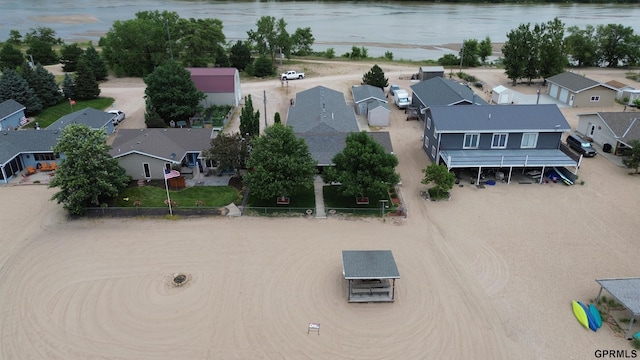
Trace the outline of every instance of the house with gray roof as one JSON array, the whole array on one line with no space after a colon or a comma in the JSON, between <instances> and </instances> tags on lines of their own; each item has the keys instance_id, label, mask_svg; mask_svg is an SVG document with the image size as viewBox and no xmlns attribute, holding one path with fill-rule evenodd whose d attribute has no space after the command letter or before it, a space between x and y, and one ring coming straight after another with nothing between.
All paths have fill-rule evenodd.
<instances>
[{"instance_id":1,"label":"house with gray roof","mask_svg":"<svg viewBox=\"0 0 640 360\"><path fill-rule=\"evenodd\" d=\"M424 130L423 149L433 163L444 163L449 169L464 168L477 168L481 172L483 168L490 168L508 170L509 182L513 168L541 168L543 173L545 168L554 167L578 167L578 161L570 156L570 151L565 152L561 148L561 140L564 133L570 131L571 127L555 104L540 105L464 106L432 106L426 112L427 119Z\"/></svg>"},{"instance_id":2,"label":"house with gray roof","mask_svg":"<svg viewBox=\"0 0 640 360\"><path fill-rule=\"evenodd\" d=\"M165 169L170 169L175 165L191 169L201 165L202 151L211 148L211 141L217 134L215 130L200 128L146 128L142 129L120 129L116 135L110 153L134 180L140 180L163 179Z\"/></svg>"},{"instance_id":3,"label":"house with gray roof","mask_svg":"<svg viewBox=\"0 0 640 360\"><path fill-rule=\"evenodd\" d=\"M287 115L286 125L291 127L298 138L304 139L312 156L319 167L329 166L333 165L332 160L334 156L345 148L346 144L345 139L348 134L360 131L354 110L347 104L343 93L322 86L319 86L297 93L293 105L289 107ZM384 147L387 151L392 152L390 136L388 132L370 132L369 134Z\"/></svg>"},{"instance_id":4,"label":"house with gray roof","mask_svg":"<svg viewBox=\"0 0 640 360\"><path fill-rule=\"evenodd\" d=\"M352 95L354 100L356 113L359 115L366 115L369 126L376 126L385 127L389 125L390 108L389 108L387 99L385 96L384 91L380 88L366 84L364 85L356 85L352 86Z\"/></svg>"},{"instance_id":5,"label":"house with gray roof","mask_svg":"<svg viewBox=\"0 0 640 360\"><path fill-rule=\"evenodd\" d=\"M593 80L581 75L570 72L565 72L550 77L545 80L548 82L548 95L555 99L572 107L604 107L613 106L618 90L613 86Z\"/></svg>"},{"instance_id":6,"label":"house with gray roof","mask_svg":"<svg viewBox=\"0 0 640 360\"><path fill-rule=\"evenodd\" d=\"M419 109L419 116L424 122L426 119L425 112L429 107L443 105L447 106L458 105L472 105L470 104L484 105L488 104L481 97L477 96L471 88L456 81L450 79L446 79L442 77L434 77L432 78L415 84L410 86L412 93L412 107Z\"/></svg>"},{"instance_id":7,"label":"house with gray roof","mask_svg":"<svg viewBox=\"0 0 640 360\"><path fill-rule=\"evenodd\" d=\"M70 124L79 124L84 125L93 130L99 130L103 129L108 136L115 131L113 120L115 119L117 115L92 108L85 108L64 116L59 119L47 127L48 130L60 130Z\"/></svg>"},{"instance_id":8,"label":"house with gray roof","mask_svg":"<svg viewBox=\"0 0 640 360\"><path fill-rule=\"evenodd\" d=\"M60 154L55 154L52 149L56 144L61 133L56 130L29 130L11 131L6 129L0 132L0 183L7 183L16 176L28 167L40 168L43 162L56 162L60 159Z\"/></svg>"},{"instance_id":9,"label":"house with gray roof","mask_svg":"<svg viewBox=\"0 0 640 360\"><path fill-rule=\"evenodd\" d=\"M27 119L24 112L25 108L23 105L12 99L10 99L0 103L0 131L5 130L13 130L26 123Z\"/></svg>"},{"instance_id":10,"label":"house with gray roof","mask_svg":"<svg viewBox=\"0 0 640 360\"><path fill-rule=\"evenodd\" d=\"M614 154L621 155L624 151L630 147L630 140L640 140L640 115L635 112L594 112L578 114L578 123L576 132L588 138L605 149L609 149Z\"/></svg>"}]
</instances>

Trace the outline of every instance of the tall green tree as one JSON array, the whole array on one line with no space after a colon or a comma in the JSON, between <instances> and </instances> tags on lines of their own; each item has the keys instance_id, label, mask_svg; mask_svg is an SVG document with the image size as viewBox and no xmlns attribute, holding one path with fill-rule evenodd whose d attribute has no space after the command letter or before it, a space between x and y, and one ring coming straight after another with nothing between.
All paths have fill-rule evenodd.
<instances>
[{"instance_id":1,"label":"tall green tree","mask_svg":"<svg viewBox=\"0 0 640 360\"><path fill-rule=\"evenodd\" d=\"M251 56L251 49L247 43L239 40L230 48L230 53L229 58L231 66L236 68L240 71L243 71L251 64L253 60Z\"/></svg>"},{"instance_id":2,"label":"tall green tree","mask_svg":"<svg viewBox=\"0 0 640 360\"><path fill-rule=\"evenodd\" d=\"M59 45L63 44L62 38L56 37L56 31L49 27L42 27L40 26L35 28L31 28L29 32L25 36L25 42L29 44L34 40L38 40L48 44L52 46Z\"/></svg>"},{"instance_id":3,"label":"tall green tree","mask_svg":"<svg viewBox=\"0 0 640 360\"><path fill-rule=\"evenodd\" d=\"M445 165L433 163L425 168L423 171L425 175L421 182L423 184L428 184L432 182L434 183L434 187L430 189L430 194L433 199L441 199L446 198L449 192L453 188L455 181L455 175L449 171Z\"/></svg>"},{"instance_id":4,"label":"tall green tree","mask_svg":"<svg viewBox=\"0 0 640 360\"><path fill-rule=\"evenodd\" d=\"M266 129L265 134L253 140L251 153L247 165L250 170L244 177L244 181L250 188L251 195L264 200L272 198L294 196L303 191L312 189L314 176L316 172L316 163L311 156L307 145L304 140L296 137L291 127L287 127L280 124L275 124Z\"/></svg>"},{"instance_id":5,"label":"tall green tree","mask_svg":"<svg viewBox=\"0 0 640 360\"><path fill-rule=\"evenodd\" d=\"M63 45L60 50L61 57L60 58L60 63L62 64L62 68L64 72L75 72L78 60L83 55L84 51L77 43L72 43Z\"/></svg>"},{"instance_id":6,"label":"tall green tree","mask_svg":"<svg viewBox=\"0 0 640 360\"><path fill-rule=\"evenodd\" d=\"M180 31L177 35L175 46L174 53L186 67L226 66L227 60L222 44L226 41L222 30L223 28L222 21L215 19L184 19L182 18L178 20L178 26Z\"/></svg>"},{"instance_id":7,"label":"tall green tree","mask_svg":"<svg viewBox=\"0 0 640 360\"><path fill-rule=\"evenodd\" d=\"M43 106L40 100L33 89L29 85L17 72L6 67L2 72L2 76L0 78L0 102L12 99L25 106L25 115L30 116L37 114L42 110Z\"/></svg>"},{"instance_id":8,"label":"tall green tree","mask_svg":"<svg viewBox=\"0 0 640 360\"><path fill-rule=\"evenodd\" d=\"M64 77L62 84L62 89L63 95L65 99L72 99L76 98L75 89L75 82L73 78L68 74L65 74Z\"/></svg>"},{"instance_id":9,"label":"tall green tree","mask_svg":"<svg viewBox=\"0 0 640 360\"><path fill-rule=\"evenodd\" d=\"M82 56L91 70L95 77L97 81L101 81L107 79L108 75L108 69L106 63L94 47L91 45L87 47Z\"/></svg>"},{"instance_id":10,"label":"tall green tree","mask_svg":"<svg viewBox=\"0 0 640 360\"><path fill-rule=\"evenodd\" d=\"M366 132L350 133L346 139L346 147L332 158L334 165L324 169L323 178L324 183L341 182L340 191L344 196L362 197L368 195L384 195L389 187L394 186L399 182L399 175L395 172L395 168L398 164L398 159L394 154L389 153Z\"/></svg>"},{"instance_id":11,"label":"tall green tree","mask_svg":"<svg viewBox=\"0 0 640 360\"><path fill-rule=\"evenodd\" d=\"M625 57L629 50L628 40L633 34L633 28L624 26L619 24L610 24L606 25L597 25L596 37L600 54L600 63L609 67L617 67L623 64L621 62Z\"/></svg>"},{"instance_id":12,"label":"tall green tree","mask_svg":"<svg viewBox=\"0 0 640 360\"><path fill-rule=\"evenodd\" d=\"M253 68L253 75L257 77L266 77L274 75L275 71L273 64L269 57L261 56L255 60Z\"/></svg>"},{"instance_id":13,"label":"tall green tree","mask_svg":"<svg viewBox=\"0 0 640 360\"><path fill-rule=\"evenodd\" d=\"M539 76L543 78L546 83L546 78L562 73L567 65L567 57L564 36L564 24L557 17L552 20L547 22L544 26L544 32L539 46L540 52L540 63Z\"/></svg>"},{"instance_id":14,"label":"tall green tree","mask_svg":"<svg viewBox=\"0 0 640 360\"><path fill-rule=\"evenodd\" d=\"M63 204L64 209L74 215L83 215L86 211L86 207L97 206L106 201L113 198L126 188L130 178L116 160L109 153L110 148L106 143L106 133L102 130L93 130L84 125L70 124L63 129L61 136L53 151L64 155L57 168L56 175L49 184L49 188L58 188L57 192L52 196L51 200L55 200L59 204Z\"/></svg>"},{"instance_id":15,"label":"tall green tree","mask_svg":"<svg viewBox=\"0 0 640 360\"><path fill-rule=\"evenodd\" d=\"M636 175L638 174L640 167L640 140L634 139L629 142L629 146L631 147L625 157L622 161L627 168L634 169Z\"/></svg>"},{"instance_id":16,"label":"tall green tree","mask_svg":"<svg viewBox=\"0 0 640 360\"><path fill-rule=\"evenodd\" d=\"M13 45L20 46L22 43L22 38L23 38L21 34L18 30L12 29L11 31L10 29L9 37L6 42Z\"/></svg>"},{"instance_id":17,"label":"tall green tree","mask_svg":"<svg viewBox=\"0 0 640 360\"><path fill-rule=\"evenodd\" d=\"M533 35L530 29L530 24L520 24L517 29L511 30L507 35L507 40L503 46L502 50L504 57L503 61L507 78L511 79L513 85L516 85L518 80L527 76L525 70L528 64L531 54L530 49L534 40Z\"/></svg>"},{"instance_id":18,"label":"tall green tree","mask_svg":"<svg viewBox=\"0 0 640 360\"><path fill-rule=\"evenodd\" d=\"M493 46L491 40L489 36L486 37L486 38L479 43L478 50L478 55L482 63L486 63L488 57L492 55L493 51Z\"/></svg>"},{"instance_id":19,"label":"tall green tree","mask_svg":"<svg viewBox=\"0 0 640 360\"><path fill-rule=\"evenodd\" d=\"M247 31L248 38L260 56L271 58L272 64L275 60L275 54L282 52L285 56L289 57L291 50L291 38L286 29L286 22L282 18L278 20L272 16L262 16L256 23L257 29Z\"/></svg>"},{"instance_id":20,"label":"tall green tree","mask_svg":"<svg viewBox=\"0 0 640 360\"><path fill-rule=\"evenodd\" d=\"M225 133L221 133L211 140L211 147L203 152L204 157L208 160L212 160L216 162L219 169L225 170L232 169L238 173L241 168L245 167L249 155L248 148L251 140L245 138L239 133L229 134Z\"/></svg>"},{"instance_id":21,"label":"tall green tree","mask_svg":"<svg viewBox=\"0 0 640 360\"><path fill-rule=\"evenodd\" d=\"M14 70L21 66L25 60L25 57L21 50L10 43L6 42L0 50L0 69L8 68Z\"/></svg>"},{"instance_id":22,"label":"tall green tree","mask_svg":"<svg viewBox=\"0 0 640 360\"><path fill-rule=\"evenodd\" d=\"M462 65L468 67L475 67L479 65L479 45L477 39L468 39L463 41L463 48L459 51L462 58Z\"/></svg>"},{"instance_id":23,"label":"tall green tree","mask_svg":"<svg viewBox=\"0 0 640 360\"><path fill-rule=\"evenodd\" d=\"M167 63L158 67L144 79L147 86L145 93L153 108L164 121L165 125L169 125L172 120L176 122L181 120L185 121L203 109L199 102L206 97L201 91L197 90L191 78L190 72L175 61L168 61Z\"/></svg>"},{"instance_id":24,"label":"tall green tree","mask_svg":"<svg viewBox=\"0 0 640 360\"><path fill-rule=\"evenodd\" d=\"M50 43L43 41L38 38L34 38L28 42L29 46L26 53L32 57L34 63L40 63L44 65L50 65L57 64L59 61L58 56Z\"/></svg>"},{"instance_id":25,"label":"tall green tree","mask_svg":"<svg viewBox=\"0 0 640 360\"><path fill-rule=\"evenodd\" d=\"M37 95L44 108L55 105L62 100L58 85L56 82L55 76L40 64L37 64L33 69L25 63L22 69L23 71L22 76Z\"/></svg>"},{"instance_id":26,"label":"tall green tree","mask_svg":"<svg viewBox=\"0 0 640 360\"><path fill-rule=\"evenodd\" d=\"M384 88L388 86L388 78L386 78L383 70L376 64L370 69L370 71L364 74L362 79L362 83L381 88L384 92Z\"/></svg>"},{"instance_id":27,"label":"tall green tree","mask_svg":"<svg viewBox=\"0 0 640 360\"><path fill-rule=\"evenodd\" d=\"M253 138L259 136L260 126L260 111L254 111L251 94L245 97L245 103L241 110L239 130L241 135L249 138Z\"/></svg>"},{"instance_id":28,"label":"tall green tree","mask_svg":"<svg viewBox=\"0 0 640 360\"><path fill-rule=\"evenodd\" d=\"M292 54L302 56L308 55L312 53L312 46L315 40L310 27L303 28L297 28L291 38L292 49L291 50Z\"/></svg>"},{"instance_id":29,"label":"tall green tree","mask_svg":"<svg viewBox=\"0 0 640 360\"><path fill-rule=\"evenodd\" d=\"M87 100L96 99L99 95L101 91L100 90L99 85L87 61L83 56L77 64L74 90L77 100Z\"/></svg>"},{"instance_id":30,"label":"tall green tree","mask_svg":"<svg viewBox=\"0 0 640 360\"><path fill-rule=\"evenodd\" d=\"M595 28L591 25L587 25L585 29L581 29L576 26L572 26L567 29L569 35L565 37L564 41L565 41L567 52L571 59L575 62L578 67L588 67L595 66L598 62L598 45L595 36Z\"/></svg>"}]
</instances>

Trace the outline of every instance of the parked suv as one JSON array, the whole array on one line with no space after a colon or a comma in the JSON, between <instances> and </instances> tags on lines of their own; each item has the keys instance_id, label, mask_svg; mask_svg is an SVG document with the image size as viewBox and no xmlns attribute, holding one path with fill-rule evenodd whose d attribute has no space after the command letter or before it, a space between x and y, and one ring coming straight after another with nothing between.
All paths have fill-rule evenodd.
<instances>
[{"instance_id":1,"label":"parked suv","mask_svg":"<svg viewBox=\"0 0 640 360\"><path fill-rule=\"evenodd\" d=\"M568 146L579 153L586 157L591 157L596 156L597 152L592 146L590 142L576 135L569 135L566 140Z\"/></svg>"}]
</instances>

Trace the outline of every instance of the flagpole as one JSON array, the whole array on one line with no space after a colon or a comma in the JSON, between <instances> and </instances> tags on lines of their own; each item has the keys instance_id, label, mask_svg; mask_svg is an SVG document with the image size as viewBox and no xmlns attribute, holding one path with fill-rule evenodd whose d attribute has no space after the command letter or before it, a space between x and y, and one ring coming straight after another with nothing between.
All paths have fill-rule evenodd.
<instances>
[{"instance_id":1,"label":"flagpole","mask_svg":"<svg viewBox=\"0 0 640 360\"><path fill-rule=\"evenodd\" d=\"M171 202L169 194L167 180L166 175L164 178L166 192L167 194L167 199L169 207L170 213L171 217L172 215L172 209Z\"/></svg>"}]
</instances>

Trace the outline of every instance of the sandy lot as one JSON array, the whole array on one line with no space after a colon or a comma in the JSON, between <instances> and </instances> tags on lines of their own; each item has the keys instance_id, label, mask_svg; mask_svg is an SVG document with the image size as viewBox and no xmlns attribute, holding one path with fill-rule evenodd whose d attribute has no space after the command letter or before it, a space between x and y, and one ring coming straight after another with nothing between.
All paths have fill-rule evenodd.
<instances>
[{"instance_id":1,"label":"sandy lot","mask_svg":"<svg viewBox=\"0 0 640 360\"><path fill-rule=\"evenodd\" d=\"M483 189L468 185L454 188L451 202L430 203L420 197L422 170L429 162L420 148L421 122L404 120L404 113L392 107L391 134L403 183L402 192L410 216L404 221L313 219L214 218L177 220L126 219L68 220L59 206L48 201L53 191L42 186L0 186L1 229L0 279L0 359L281 359L592 359L597 349L631 350L630 344L606 325L596 334L581 327L571 313L570 300L593 300L599 291L595 278L637 276L637 260L640 254L636 241L640 224L638 179L602 157L585 160L579 174L585 186L501 184ZM348 304L341 274L341 251L347 249L392 249L400 272L395 303L388 304ZM311 65L297 69L309 72L307 80L290 81L288 91L278 80L243 82L243 95L252 94L257 109L266 91L268 122L278 110L285 119L288 100L297 92L320 84L343 92L350 99L349 86L358 83L371 64L353 64L337 67ZM134 127L142 120L141 83L130 79L120 79L103 85L103 95L115 96L117 106L129 113L124 125ZM391 81L408 89L409 81L397 77L417 71L411 68L384 65L383 69ZM498 73L476 69L485 83L509 83ZM168 284L175 273L187 273L191 279L180 289ZM306 335L308 322L321 323L321 335ZM620 73L607 72L601 75L619 79Z\"/></svg>"}]
</instances>

